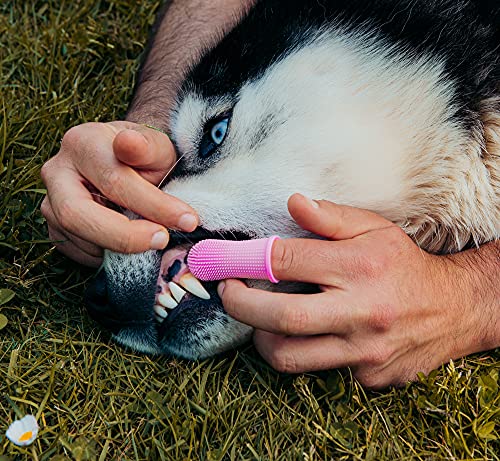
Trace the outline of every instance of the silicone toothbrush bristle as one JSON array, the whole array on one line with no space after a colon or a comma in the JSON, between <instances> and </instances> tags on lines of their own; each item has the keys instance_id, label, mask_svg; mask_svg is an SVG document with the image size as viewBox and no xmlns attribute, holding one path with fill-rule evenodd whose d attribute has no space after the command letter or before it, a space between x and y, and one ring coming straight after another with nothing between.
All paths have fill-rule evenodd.
<instances>
[{"instance_id":1,"label":"silicone toothbrush bristle","mask_svg":"<svg viewBox=\"0 0 500 461\"><path fill-rule=\"evenodd\" d=\"M200 241L192 247L188 255L187 264L192 274L197 278L204 281L211 281L229 278L237 278L269 280L275 283L279 282L272 273L271 262L271 249L274 241L280 237L274 236L269 238L241 241L232 241L211 239Z\"/></svg>"}]
</instances>

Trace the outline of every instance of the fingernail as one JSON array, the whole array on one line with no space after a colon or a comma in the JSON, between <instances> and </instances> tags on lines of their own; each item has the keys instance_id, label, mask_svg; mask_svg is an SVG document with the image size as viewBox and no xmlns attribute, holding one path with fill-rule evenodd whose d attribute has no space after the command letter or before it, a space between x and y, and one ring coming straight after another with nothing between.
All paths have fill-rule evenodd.
<instances>
[{"instance_id":1,"label":"fingernail","mask_svg":"<svg viewBox=\"0 0 500 461\"><path fill-rule=\"evenodd\" d=\"M178 227L182 230L189 232L191 232L196 229L198 223L197 219L194 215L187 213L183 215L179 219L178 223Z\"/></svg>"},{"instance_id":2,"label":"fingernail","mask_svg":"<svg viewBox=\"0 0 500 461\"><path fill-rule=\"evenodd\" d=\"M306 196L303 197L310 203L310 205L314 208L319 209L319 205L317 201L313 200Z\"/></svg>"},{"instance_id":3,"label":"fingernail","mask_svg":"<svg viewBox=\"0 0 500 461\"><path fill-rule=\"evenodd\" d=\"M223 293L225 288L225 282L223 281L221 282L220 282L217 288L218 295L222 298Z\"/></svg>"},{"instance_id":4,"label":"fingernail","mask_svg":"<svg viewBox=\"0 0 500 461\"><path fill-rule=\"evenodd\" d=\"M164 249L167 245L169 241L169 235L164 231L157 231L153 236L151 242L151 249L158 250L160 250Z\"/></svg>"}]
</instances>

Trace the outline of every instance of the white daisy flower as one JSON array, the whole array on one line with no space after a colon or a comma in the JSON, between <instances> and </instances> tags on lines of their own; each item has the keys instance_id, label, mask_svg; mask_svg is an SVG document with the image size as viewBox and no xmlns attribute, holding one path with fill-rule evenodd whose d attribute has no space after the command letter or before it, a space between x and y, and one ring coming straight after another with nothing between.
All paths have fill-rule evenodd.
<instances>
[{"instance_id":1,"label":"white daisy flower","mask_svg":"<svg viewBox=\"0 0 500 461\"><path fill-rule=\"evenodd\" d=\"M14 421L9 427L6 432L6 436L10 441L19 446L25 446L29 445L36 439L38 432L39 428L36 420L33 415L27 415L19 420Z\"/></svg>"}]
</instances>

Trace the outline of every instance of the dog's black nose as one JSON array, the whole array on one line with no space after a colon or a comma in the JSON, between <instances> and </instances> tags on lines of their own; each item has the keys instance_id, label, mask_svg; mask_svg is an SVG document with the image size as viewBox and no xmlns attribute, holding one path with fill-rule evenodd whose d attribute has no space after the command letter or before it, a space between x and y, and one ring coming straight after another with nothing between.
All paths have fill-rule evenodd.
<instances>
[{"instance_id":1,"label":"dog's black nose","mask_svg":"<svg viewBox=\"0 0 500 461\"><path fill-rule=\"evenodd\" d=\"M106 276L105 271L101 270L94 279L85 293L84 298L85 303L90 316L96 321L115 334L118 333L121 327L117 310L109 301Z\"/></svg>"}]
</instances>

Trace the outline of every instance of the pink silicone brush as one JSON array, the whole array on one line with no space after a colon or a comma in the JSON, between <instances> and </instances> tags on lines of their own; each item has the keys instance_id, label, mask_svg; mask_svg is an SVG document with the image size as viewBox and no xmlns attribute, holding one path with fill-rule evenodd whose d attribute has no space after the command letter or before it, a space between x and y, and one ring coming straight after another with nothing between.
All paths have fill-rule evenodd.
<instances>
[{"instance_id":1,"label":"pink silicone brush","mask_svg":"<svg viewBox=\"0 0 500 461\"><path fill-rule=\"evenodd\" d=\"M187 258L187 264L192 274L197 278L203 281L212 281L230 278L240 278L269 280L274 283L280 282L273 275L271 264L271 251L274 241L280 238L277 235L269 238L241 241L235 241L208 239L199 242L192 247Z\"/></svg>"}]
</instances>

